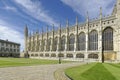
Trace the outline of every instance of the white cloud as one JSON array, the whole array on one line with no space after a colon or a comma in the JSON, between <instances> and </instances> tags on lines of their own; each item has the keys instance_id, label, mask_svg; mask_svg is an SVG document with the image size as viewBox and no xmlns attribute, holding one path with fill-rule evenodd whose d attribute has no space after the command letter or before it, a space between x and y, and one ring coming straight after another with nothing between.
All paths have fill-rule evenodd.
<instances>
[{"instance_id":1,"label":"white cloud","mask_svg":"<svg viewBox=\"0 0 120 80\"><path fill-rule=\"evenodd\" d=\"M2 20L0 20L0 39L5 39L3 40L9 39L7 40L14 42L22 44L21 45L21 50L23 50L24 46L24 42L23 35L19 32L12 28L11 27L11 26L14 27L11 25Z\"/></svg>"},{"instance_id":2,"label":"white cloud","mask_svg":"<svg viewBox=\"0 0 120 80\"><path fill-rule=\"evenodd\" d=\"M4 1L6 0L1 0L1 2L2 2L4 6L0 7L0 9L9 10L7 11L12 11L16 12L18 10L14 7L9 5Z\"/></svg>"},{"instance_id":3,"label":"white cloud","mask_svg":"<svg viewBox=\"0 0 120 80\"><path fill-rule=\"evenodd\" d=\"M7 6L3 7L3 9L12 11L16 12L18 10L14 7L10 6Z\"/></svg>"},{"instance_id":4,"label":"white cloud","mask_svg":"<svg viewBox=\"0 0 120 80\"><path fill-rule=\"evenodd\" d=\"M61 0L62 2L70 7L76 12L84 17L86 16L86 13L88 10L90 18L95 18L99 16L99 10L101 6L103 10L103 14L106 15L110 14L112 11L112 7L113 9L112 4L111 7L107 7L110 5L110 3L114 2L114 0Z\"/></svg>"},{"instance_id":5,"label":"white cloud","mask_svg":"<svg viewBox=\"0 0 120 80\"><path fill-rule=\"evenodd\" d=\"M34 2L30 0L15 0L16 3L20 5L21 8L22 6L22 10L28 14L29 15L33 17L38 20L43 21L41 22L45 22L50 25L53 24L57 26L59 24L49 15L48 10L47 12L44 8L43 10L43 7L40 2L39 0L39 2L37 1L38 2L34 1Z\"/></svg>"}]
</instances>

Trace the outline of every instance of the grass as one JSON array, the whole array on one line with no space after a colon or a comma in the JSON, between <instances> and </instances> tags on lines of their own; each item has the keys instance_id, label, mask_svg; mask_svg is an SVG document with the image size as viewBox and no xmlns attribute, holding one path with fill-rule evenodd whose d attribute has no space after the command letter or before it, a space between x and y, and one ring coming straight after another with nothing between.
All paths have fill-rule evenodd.
<instances>
[{"instance_id":1,"label":"grass","mask_svg":"<svg viewBox=\"0 0 120 80\"><path fill-rule=\"evenodd\" d=\"M36 65L49 64L58 64L58 60L54 60L40 59L36 59L22 58L0 58L0 68L3 67L8 67L21 66L29 66ZM62 61L62 63L65 63L70 61Z\"/></svg>"},{"instance_id":2,"label":"grass","mask_svg":"<svg viewBox=\"0 0 120 80\"><path fill-rule=\"evenodd\" d=\"M120 67L116 67L116 66L120 66L120 64L111 64L113 65L109 64L104 64L105 68L110 72L111 72L111 74L117 79L115 80L120 80Z\"/></svg>"},{"instance_id":3,"label":"grass","mask_svg":"<svg viewBox=\"0 0 120 80\"><path fill-rule=\"evenodd\" d=\"M120 64L109 64L115 67L120 68Z\"/></svg>"},{"instance_id":4,"label":"grass","mask_svg":"<svg viewBox=\"0 0 120 80\"><path fill-rule=\"evenodd\" d=\"M91 64L74 67L66 69L65 72L72 80L120 80L120 64L111 64L113 65L105 63L104 64L100 63L91 63Z\"/></svg>"}]
</instances>

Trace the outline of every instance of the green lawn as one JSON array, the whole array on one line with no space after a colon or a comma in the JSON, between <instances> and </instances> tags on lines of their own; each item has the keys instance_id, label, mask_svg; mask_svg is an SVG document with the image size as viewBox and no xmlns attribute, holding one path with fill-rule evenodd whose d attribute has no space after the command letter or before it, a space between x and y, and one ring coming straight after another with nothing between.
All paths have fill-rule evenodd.
<instances>
[{"instance_id":1,"label":"green lawn","mask_svg":"<svg viewBox=\"0 0 120 80\"><path fill-rule=\"evenodd\" d=\"M65 70L65 73L73 80L120 80L120 64L111 64L103 63L105 64L99 63L90 63L92 64L87 64L80 66L69 68Z\"/></svg>"},{"instance_id":2,"label":"green lawn","mask_svg":"<svg viewBox=\"0 0 120 80\"><path fill-rule=\"evenodd\" d=\"M22 58L0 58L0 67L7 67L20 66L28 66L35 65L48 64L58 64L58 60L54 60L40 59L36 59ZM62 63L65 63L70 61L62 61Z\"/></svg>"}]
</instances>

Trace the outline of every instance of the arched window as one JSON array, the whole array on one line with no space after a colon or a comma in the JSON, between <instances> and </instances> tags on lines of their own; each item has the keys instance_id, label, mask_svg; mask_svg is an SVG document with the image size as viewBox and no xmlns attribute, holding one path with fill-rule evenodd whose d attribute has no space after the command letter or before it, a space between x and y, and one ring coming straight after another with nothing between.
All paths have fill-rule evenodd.
<instances>
[{"instance_id":1,"label":"arched window","mask_svg":"<svg viewBox=\"0 0 120 80\"><path fill-rule=\"evenodd\" d=\"M35 50L36 52L38 48L36 47L38 46L37 42L39 41L35 40Z\"/></svg>"},{"instance_id":2,"label":"arched window","mask_svg":"<svg viewBox=\"0 0 120 80\"><path fill-rule=\"evenodd\" d=\"M35 45L34 36L32 38L33 42L32 40L32 51L36 50L35 49Z\"/></svg>"},{"instance_id":3,"label":"arched window","mask_svg":"<svg viewBox=\"0 0 120 80\"><path fill-rule=\"evenodd\" d=\"M37 41L36 48L37 50L35 51L39 51L40 42L39 38Z\"/></svg>"},{"instance_id":4,"label":"arched window","mask_svg":"<svg viewBox=\"0 0 120 80\"><path fill-rule=\"evenodd\" d=\"M106 50L113 50L113 29L109 27L107 28L103 31L103 49Z\"/></svg>"},{"instance_id":5,"label":"arched window","mask_svg":"<svg viewBox=\"0 0 120 80\"><path fill-rule=\"evenodd\" d=\"M41 51L41 40L39 40L39 45L38 48L39 46L39 51Z\"/></svg>"},{"instance_id":6,"label":"arched window","mask_svg":"<svg viewBox=\"0 0 120 80\"><path fill-rule=\"evenodd\" d=\"M51 42L51 38L49 39L48 40L48 51L50 51Z\"/></svg>"},{"instance_id":7,"label":"arched window","mask_svg":"<svg viewBox=\"0 0 120 80\"><path fill-rule=\"evenodd\" d=\"M78 39L78 50L85 50L86 45L86 41L85 32L84 34L83 32L79 34Z\"/></svg>"},{"instance_id":8,"label":"arched window","mask_svg":"<svg viewBox=\"0 0 120 80\"><path fill-rule=\"evenodd\" d=\"M57 49L58 38L56 37L54 40L54 51L58 50Z\"/></svg>"},{"instance_id":9,"label":"arched window","mask_svg":"<svg viewBox=\"0 0 120 80\"><path fill-rule=\"evenodd\" d=\"M31 36L29 39L29 44L28 42L29 46L28 44L28 50L31 51Z\"/></svg>"},{"instance_id":10,"label":"arched window","mask_svg":"<svg viewBox=\"0 0 120 80\"><path fill-rule=\"evenodd\" d=\"M90 32L89 37L89 50L98 50L98 35L97 31L93 30L94 31Z\"/></svg>"},{"instance_id":11,"label":"arched window","mask_svg":"<svg viewBox=\"0 0 120 80\"><path fill-rule=\"evenodd\" d=\"M70 51L74 51L74 47L75 37L72 33L72 35L70 35L69 42L69 49Z\"/></svg>"},{"instance_id":12,"label":"arched window","mask_svg":"<svg viewBox=\"0 0 120 80\"><path fill-rule=\"evenodd\" d=\"M61 40L61 51L64 51L65 49L65 44L66 40L64 35Z\"/></svg>"},{"instance_id":13,"label":"arched window","mask_svg":"<svg viewBox=\"0 0 120 80\"><path fill-rule=\"evenodd\" d=\"M44 51L45 41L46 41L45 38L42 42L42 51Z\"/></svg>"}]
</instances>

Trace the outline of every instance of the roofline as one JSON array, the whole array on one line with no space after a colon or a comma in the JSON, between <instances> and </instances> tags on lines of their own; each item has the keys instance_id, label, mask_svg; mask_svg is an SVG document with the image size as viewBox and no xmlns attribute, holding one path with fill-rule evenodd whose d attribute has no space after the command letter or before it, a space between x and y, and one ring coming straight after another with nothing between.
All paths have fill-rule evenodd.
<instances>
[{"instance_id":1,"label":"roofline","mask_svg":"<svg viewBox=\"0 0 120 80\"><path fill-rule=\"evenodd\" d=\"M11 41L5 40L0 39L0 42L11 43L11 44L15 44L20 46L20 43L16 43Z\"/></svg>"}]
</instances>

